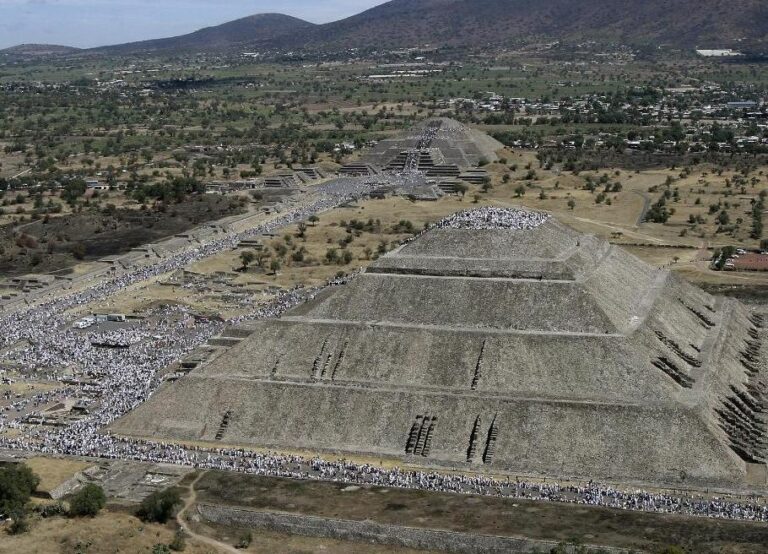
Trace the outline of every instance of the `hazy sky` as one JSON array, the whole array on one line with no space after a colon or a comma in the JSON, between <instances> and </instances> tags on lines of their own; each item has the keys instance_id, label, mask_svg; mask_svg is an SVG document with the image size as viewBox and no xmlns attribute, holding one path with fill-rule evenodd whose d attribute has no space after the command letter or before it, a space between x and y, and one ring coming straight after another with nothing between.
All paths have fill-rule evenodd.
<instances>
[{"instance_id":1,"label":"hazy sky","mask_svg":"<svg viewBox=\"0 0 768 554\"><path fill-rule=\"evenodd\" d=\"M42 43L89 47L185 34L200 28L259 13L284 13L317 23L327 22L349 16L381 3L386 0L0 0L0 49L22 43Z\"/></svg>"}]
</instances>

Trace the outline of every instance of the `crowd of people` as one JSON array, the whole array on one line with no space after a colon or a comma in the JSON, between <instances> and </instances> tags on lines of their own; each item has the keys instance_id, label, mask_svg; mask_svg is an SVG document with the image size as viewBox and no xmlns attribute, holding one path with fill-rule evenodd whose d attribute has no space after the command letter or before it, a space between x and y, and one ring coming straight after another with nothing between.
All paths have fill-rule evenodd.
<instances>
[{"instance_id":1,"label":"crowd of people","mask_svg":"<svg viewBox=\"0 0 768 554\"><path fill-rule=\"evenodd\" d=\"M448 216L437 223L435 227L442 228L477 230L492 230L496 229L519 230L529 230L537 228L549 219L549 215L543 212L532 211L509 208L483 207L477 209L465 210Z\"/></svg>"},{"instance_id":2,"label":"crowd of people","mask_svg":"<svg viewBox=\"0 0 768 554\"><path fill-rule=\"evenodd\" d=\"M1 364L25 371L49 371L53 379L58 378L63 386L13 402L0 415L0 430L19 428L21 434L0 434L0 447L50 454L180 464L193 467L236 471L261 475L468 494L477 494L587 504L626 509L762 521L768 521L768 507L758 502L730 501L714 498L696 498L638 491L623 491L591 483L579 487L504 480L483 476L384 468L347 461L261 453L247 450L198 448L113 436L104 428L145 401L160 384L160 372L218 334L226 324L235 325L245 321L276 317L319 293L326 287L298 288L281 292L270 303L256 307L251 313L226 322L194 317L183 307L157 308L131 327L105 333L72 329L68 310L104 299L132 284L155 275L171 272L197 259L234 247L243 236L271 231L363 194L375 181L350 179L331 182L310 205L285 213L269 223L244 234L214 240L192 252L184 252L139 269L128 270L89 288L1 317L0 350L7 348ZM546 221L546 215L515 210L479 209L446 218L438 227L530 229ZM33 409L74 399L91 399L96 407L86 415L62 427L22 426L22 420ZM79 384L67 384L60 373L63 367L88 378ZM99 340L122 345L120 349L99 347ZM349 277L330 280L326 286L342 285Z\"/></svg>"}]
</instances>

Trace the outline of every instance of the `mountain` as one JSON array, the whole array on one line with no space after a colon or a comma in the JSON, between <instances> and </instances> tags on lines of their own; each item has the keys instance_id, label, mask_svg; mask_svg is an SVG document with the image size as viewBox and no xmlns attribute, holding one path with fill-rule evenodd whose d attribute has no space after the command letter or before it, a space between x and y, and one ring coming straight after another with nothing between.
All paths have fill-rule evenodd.
<instances>
[{"instance_id":1,"label":"mountain","mask_svg":"<svg viewBox=\"0 0 768 554\"><path fill-rule=\"evenodd\" d=\"M159 53L273 49L296 50L335 50L353 48L398 48L424 46L502 46L528 41L552 41L556 40L609 42L652 47L661 45L689 49L696 47L735 48L754 44L761 50L768 42L768 0L392 0L346 19L321 25L278 14L255 15L181 36L98 48L91 52L107 54Z\"/></svg>"},{"instance_id":2,"label":"mountain","mask_svg":"<svg viewBox=\"0 0 768 554\"><path fill-rule=\"evenodd\" d=\"M611 41L633 44L664 44L690 48L703 45L735 45L740 39L761 40L768 38L768 2L764 0L393 0L349 18L317 27L297 41L279 40L284 46L327 47L399 47L428 45L475 45L511 43L519 39L563 39Z\"/></svg>"},{"instance_id":3,"label":"mountain","mask_svg":"<svg viewBox=\"0 0 768 554\"><path fill-rule=\"evenodd\" d=\"M235 47L266 45L282 37L300 36L313 28L314 24L289 16L278 14L260 14L243 18L216 26L204 28L189 34L168 38L144 41L97 48L92 51L113 54L124 54L146 52L204 51L226 50Z\"/></svg>"},{"instance_id":4,"label":"mountain","mask_svg":"<svg viewBox=\"0 0 768 554\"><path fill-rule=\"evenodd\" d=\"M23 58L55 56L70 54L79 51L79 49L67 46L43 44L23 44L0 50L0 55Z\"/></svg>"}]
</instances>

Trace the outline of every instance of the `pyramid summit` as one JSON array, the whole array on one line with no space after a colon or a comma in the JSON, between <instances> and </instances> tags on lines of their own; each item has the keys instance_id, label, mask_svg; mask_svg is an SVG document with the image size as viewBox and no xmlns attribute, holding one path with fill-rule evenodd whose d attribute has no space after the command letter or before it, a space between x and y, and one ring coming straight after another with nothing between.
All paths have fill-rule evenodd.
<instances>
[{"instance_id":1,"label":"pyramid summit","mask_svg":"<svg viewBox=\"0 0 768 554\"><path fill-rule=\"evenodd\" d=\"M666 271L652 267L612 244L580 233L543 213L489 208L455 214L379 260L346 285L327 290L278 319L260 321L228 331L235 344L173 384L166 384L144 404L112 425L113 432L127 436L389 457L421 466L567 478L599 479L659 485L719 486L737 489L766 486L764 400L765 370L754 362L763 343L762 321L738 301L710 295Z\"/></svg>"}]
</instances>

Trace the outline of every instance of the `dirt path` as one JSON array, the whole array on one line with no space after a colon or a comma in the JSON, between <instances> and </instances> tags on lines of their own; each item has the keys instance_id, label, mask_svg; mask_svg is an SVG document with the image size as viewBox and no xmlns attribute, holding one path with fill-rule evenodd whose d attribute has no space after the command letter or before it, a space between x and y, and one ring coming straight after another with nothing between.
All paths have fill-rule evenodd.
<instances>
[{"instance_id":1,"label":"dirt path","mask_svg":"<svg viewBox=\"0 0 768 554\"><path fill-rule=\"evenodd\" d=\"M588 218L578 217L572 217L572 219L578 221L609 229L616 232L620 232L625 236L632 237L646 241L650 243L664 244L670 241L666 241L641 232L633 231L630 228L619 225Z\"/></svg>"},{"instance_id":2,"label":"dirt path","mask_svg":"<svg viewBox=\"0 0 768 554\"><path fill-rule=\"evenodd\" d=\"M638 191L633 192L643 198L643 206L635 224L635 228L639 228L644 221L647 213L650 208L651 202L651 198L645 193Z\"/></svg>"},{"instance_id":3,"label":"dirt path","mask_svg":"<svg viewBox=\"0 0 768 554\"><path fill-rule=\"evenodd\" d=\"M188 487L189 493L182 508L178 513L176 517L176 521L186 534L195 541L205 544L214 548L216 552L226 552L236 554L243 552L227 544L197 533L192 530L187 523L184 518L189 508L195 504L197 496L195 486L198 482L206 473L201 471Z\"/></svg>"},{"instance_id":4,"label":"dirt path","mask_svg":"<svg viewBox=\"0 0 768 554\"><path fill-rule=\"evenodd\" d=\"M20 172L15 175L12 176L11 179L14 179L22 176L32 171L32 169L31 168Z\"/></svg>"}]
</instances>

